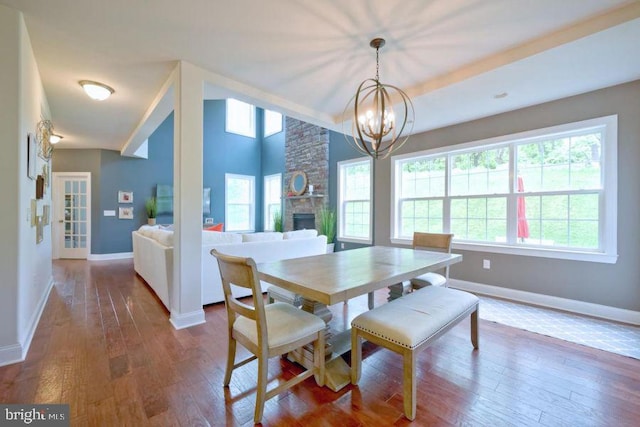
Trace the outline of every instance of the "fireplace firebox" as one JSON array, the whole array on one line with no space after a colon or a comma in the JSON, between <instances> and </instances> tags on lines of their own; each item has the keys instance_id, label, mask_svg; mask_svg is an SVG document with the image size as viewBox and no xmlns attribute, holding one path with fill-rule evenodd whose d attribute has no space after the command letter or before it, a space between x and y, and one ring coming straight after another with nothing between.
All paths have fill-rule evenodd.
<instances>
[{"instance_id":1,"label":"fireplace firebox","mask_svg":"<svg viewBox=\"0 0 640 427\"><path fill-rule=\"evenodd\" d=\"M311 229L315 229L315 213L293 213L293 230Z\"/></svg>"}]
</instances>

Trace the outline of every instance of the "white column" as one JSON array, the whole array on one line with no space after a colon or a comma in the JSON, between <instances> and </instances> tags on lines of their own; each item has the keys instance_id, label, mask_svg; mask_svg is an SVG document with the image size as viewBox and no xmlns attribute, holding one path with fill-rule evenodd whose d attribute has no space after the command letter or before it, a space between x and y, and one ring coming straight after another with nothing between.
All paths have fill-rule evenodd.
<instances>
[{"instance_id":1,"label":"white column","mask_svg":"<svg viewBox=\"0 0 640 427\"><path fill-rule=\"evenodd\" d=\"M171 322L177 330L206 322L202 305L201 269L202 255L202 216L203 166L203 79L198 69L189 63L181 62L177 65L175 87L174 132L174 230L173 274L174 282L171 300Z\"/></svg>"}]
</instances>

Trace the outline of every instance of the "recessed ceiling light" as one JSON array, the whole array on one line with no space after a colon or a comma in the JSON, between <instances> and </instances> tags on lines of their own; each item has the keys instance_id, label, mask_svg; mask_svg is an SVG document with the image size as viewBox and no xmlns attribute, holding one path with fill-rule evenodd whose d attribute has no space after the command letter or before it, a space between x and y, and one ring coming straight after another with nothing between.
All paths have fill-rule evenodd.
<instances>
[{"instance_id":1,"label":"recessed ceiling light","mask_svg":"<svg viewBox=\"0 0 640 427\"><path fill-rule=\"evenodd\" d=\"M501 93L496 94L492 97L495 99L499 99L504 98L508 96L508 94L507 92L503 92Z\"/></svg>"},{"instance_id":2,"label":"recessed ceiling light","mask_svg":"<svg viewBox=\"0 0 640 427\"><path fill-rule=\"evenodd\" d=\"M104 84L98 82L86 80L82 80L78 82L83 88L86 94L92 99L101 101L107 99L113 92L114 94L114 89Z\"/></svg>"},{"instance_id":3,"label":"recessed ceiling light","mask_svg":"<svg viewBox=\"0 0 640 427\"><path fill-rule=\"evenodd\" d=\"M57 143L62 139L63 139L63 136L55 134L51 134L49 138L49 142L52 144L56 144Z\"/></svg>"}]
</instances>

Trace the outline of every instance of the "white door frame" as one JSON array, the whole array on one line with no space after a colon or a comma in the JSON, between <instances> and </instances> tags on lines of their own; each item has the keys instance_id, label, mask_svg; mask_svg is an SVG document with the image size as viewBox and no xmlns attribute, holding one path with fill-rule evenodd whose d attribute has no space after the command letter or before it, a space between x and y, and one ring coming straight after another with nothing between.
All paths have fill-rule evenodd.
<instances>
[{"instance_id":1,"label":"white door frame","mask_svg":"<svg viewBox=\"0 0 640 427\"><path fill-rule=\"evenodd\" d=\"M87 238L86 242L87 248L87 258L91 253L91 172L53 172L52 177L52 259L60 259L60 249L64 243L64 232L63 228L64 210L64 202L59 195L64 194L64 190L62 186L65 178L70 178L74 179L83 178L87 180Z\"/></svg>"}]
</instances>

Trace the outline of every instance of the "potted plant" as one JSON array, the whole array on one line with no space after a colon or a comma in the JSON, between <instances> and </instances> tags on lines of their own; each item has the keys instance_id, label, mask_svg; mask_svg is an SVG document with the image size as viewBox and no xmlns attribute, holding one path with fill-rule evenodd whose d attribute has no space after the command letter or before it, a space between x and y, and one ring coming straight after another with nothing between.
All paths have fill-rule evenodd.
<instances>
[{"instance_id":1,"label":"potted plant","mask_svg":"<svg viewBox=\"0 0 640 427\"><path fill-rule=\"evenodd\" d=\"M283 230L283 218L280 209L273 214L273 230L276 232L282 232Z\"/></svg>"},{"instance_id":2,"label":"potted plant","mask_svg":"<svg viewBox=\"0 0 640 427\"><path fill-rule=\"evenodd\" d=\"M324 207L319 211L320 229L320 234L327 236L327 253L334 252L334 241L336 230L336 215L335 210Z\"/></svg>"},{"instance_id":3,"label":"potted plant","mask_svg":"<svg viewBox=\"0 0 640 427\"><path fill-rule=\"evenodd\" d=\"M155 225L156 223L157 211L157 201L155 197L150 197L152 198L148 198L145 202L145 207L148 218L148 224L151 225Z\"/></svg>"}]
</instances>

